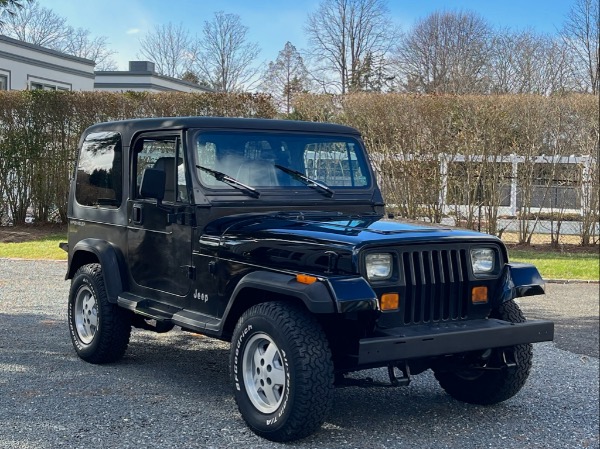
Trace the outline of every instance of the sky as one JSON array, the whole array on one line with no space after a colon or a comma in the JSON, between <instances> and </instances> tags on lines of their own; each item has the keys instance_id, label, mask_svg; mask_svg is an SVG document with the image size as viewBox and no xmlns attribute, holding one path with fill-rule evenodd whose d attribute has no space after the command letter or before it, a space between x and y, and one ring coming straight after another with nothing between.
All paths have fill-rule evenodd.
<instances>
[{"instance_id":1,"label":"sky","mask_svg":"<svg viewBox=\"0 0 600 449\"><path fill-rule=\"evenodd\" d=\"M69 25L89 29L94 36L106 36L110 48L118 53L113 56L120 70L127 70L129 60L139 60L139 40L148 32L152 32L155 26L170 23L181 24L193 34L201 35L203 23L212 19L216 10L239 15L243 25L248 26L248 42L257 42L261 50L258 59L266 63L275 59L288 40L300 51L307 47L303 29L309 12L317 11L320 0L99 0L38 0L40 4L66 18ZM494 27L509 28L515 30L529 29L541 33L555 34L561 26L574 0L387 0L390 17L403 31L407 31L419 20L436 11L475 11Z\"/></svg>"}]
</instances>

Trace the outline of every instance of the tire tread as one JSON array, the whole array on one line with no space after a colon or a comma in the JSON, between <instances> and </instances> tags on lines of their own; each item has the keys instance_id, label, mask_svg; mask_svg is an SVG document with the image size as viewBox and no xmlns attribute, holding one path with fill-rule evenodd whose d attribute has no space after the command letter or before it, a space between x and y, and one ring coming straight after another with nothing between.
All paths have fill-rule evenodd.
<instances>
[{"instance_id":1,"label":"tire tread","mask_svg":"<svg viewBox=\"0 0 600 449\"><path fill-rule=\"evenodd\" d=\"M333 397L333 364L331 360L331 355L326 336L316 319L296 305L285 302L265 302L254 306L246 311L239 320L234 333L234 340L239 330L249 318L259 316L264 317L272 321L277 328L285 330L288 341L292 343L292 352L296 352L301 356L289 361L296 364L297 386L302 389L294 395L294 407L285 425L275 431L268 432L256 428L245 417L242 409L238 403L238 408L248 426L258 435L273 441L283 442L303 438L315 432L323 423L329 411Z\"/></svg>"},{"instance_id":2,"label":"tire tread","mask_svg":"<svg viewBox=\"0 0 600 449\"><path fill-rule=\"evenodd\" d=\"M95 338L99 338L93 351L89 352L79 350L74 342L75 349L80 357L90 363L97 364L111 363L117 361L122 358L128 346L131 333L131 318L127 311L123 310L116 304L110 303L106 293L104 280L101 266L98 262L81 266L78 270L73 278L74 285L79 276L85 276L89 277L97 294L97 299L101 326ZM72 334L72 338L78 338ZM72 290L71 295L75 294ZM72 333L76 331L71 330Z\"/></svg>"}]
</instances>

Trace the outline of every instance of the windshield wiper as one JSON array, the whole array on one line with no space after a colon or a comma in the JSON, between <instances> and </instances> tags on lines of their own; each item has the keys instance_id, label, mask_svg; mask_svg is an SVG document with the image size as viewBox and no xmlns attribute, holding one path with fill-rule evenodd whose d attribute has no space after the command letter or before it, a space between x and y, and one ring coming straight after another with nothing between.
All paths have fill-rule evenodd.
<instances>
[{"instance_id":1,"label":"windshield wiper","mask_svg":"<svg viewBox=\"0 0 600 449\"><path fill-rule=\"evenodd\" d=\"M274 166L278 169L290 175L294 179L316 190L320 193L328 197L332 197L334 195L334 191L326 185L318 181L308 177L302 173L298 171L291 169L281 165L275 164Z\"/></svg>"},{"instance_id":2,"label":"windshield wiper","mask_svg":"<svg viewBox=\"0 0 600 449\"><path fill-rule=\"evenodd\" d=\"M202 170L208 173L213 176L217 180L223 182L257 199L260 195L259 191L252 187L242 183L234 178L226 174L200 165L196 165L197 168Z\"/></svg>"}]
</instances>

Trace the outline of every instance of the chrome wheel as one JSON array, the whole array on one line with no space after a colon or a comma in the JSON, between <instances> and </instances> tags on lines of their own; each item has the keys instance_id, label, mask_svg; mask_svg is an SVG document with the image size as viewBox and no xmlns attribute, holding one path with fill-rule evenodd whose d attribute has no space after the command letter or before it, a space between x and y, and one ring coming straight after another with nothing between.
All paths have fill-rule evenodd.
<instances>
[{"instance_id":1,"label":"chrome wheel","mask_svg":"<svg viewBox=\"0 0 600 449\"><path fill-rule=\"evenodd\" d=\"M280 350L270 336L262 332L253 336L245 347L242 365L242 371L246 391L250 400L256 409L263 413L268 414L275 412L281 404L286 387L286 373Z\"/></svg>"},{"instance_id":2,"label":"chrome wheel","mask_svg":"<svg viewBox=\"0 0 600 449\"><path fill-rule=\"evenodd\" d=\"M89 345L93 340L98 328L98 304L96 298L91 290L87 285L82 285L78 291L75 299L74 312L75 326L78 337L84 345Z\"/></svg>"}]
</instances>

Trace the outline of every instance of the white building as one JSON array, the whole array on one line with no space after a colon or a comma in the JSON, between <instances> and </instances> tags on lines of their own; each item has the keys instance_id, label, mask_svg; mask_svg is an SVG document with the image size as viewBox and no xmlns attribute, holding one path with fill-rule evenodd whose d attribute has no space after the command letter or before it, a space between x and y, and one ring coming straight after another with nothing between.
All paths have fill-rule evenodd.
<instances>
[{"instance_id":1,"label":"white building","mask_svg":"<svg viewBox=\"0 0 600 449\"><path fill-rule=\"evenodd\" d=\"M157 74L154 62L144 61L129 61L129 71L94 71L95 61L77 57L0 35L0 90L19 90L34 89L80 91L89 91L93 90L118 92L127 91L165 92L169 91L190 92L212 92L213 90L182 80Z\"/></svg>"},{"instance_id":2,"label":"white building","mask_svg":"<svg viewBox=\"0 0 600 449\"><path fill-rule=\"evenodd\" d=\"M69 55L0 35L0 90L15 90L36 89L76 91L85 90L93 90L94 84L94 61Z\"/></svg>"},{"instance_id":3,"label":"white building","mask_svg":"<svg viewBox=\"0 0 600 449\"><path fill-rule=\"evenodd\" d=\"M96 71L95 75L94 90L111 91L136 91L159 92L173 91L188 92L212 92L213 90L185 81L178 79L157 74L155 71L155 63L147 61L129 61L129 71Z\"/></svg>"}]
</instances>

